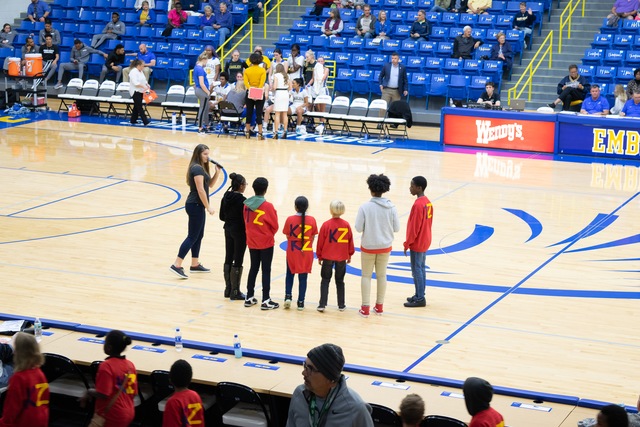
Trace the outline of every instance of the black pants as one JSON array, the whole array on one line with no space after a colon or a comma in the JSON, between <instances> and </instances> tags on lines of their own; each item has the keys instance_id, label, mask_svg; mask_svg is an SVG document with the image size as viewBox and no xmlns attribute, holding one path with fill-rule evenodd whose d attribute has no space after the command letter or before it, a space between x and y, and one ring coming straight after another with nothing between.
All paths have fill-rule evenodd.
<instances>
[{"instance_id":1,"label":"black pants","mask_svg":"<svg viewBox=\"0 0 640 427\"><path fill-rule=\"evenodd\" d=\"M194 203L185 203L185 209L189 217L188 226L188 235L181 245L178 254L179 258L184 259L189 251L190 250L193 258L198 258L202 240L203 238L206 219L206 214L204 206Z\"/></svg>"},{"instance_id":2,"label":"black pants","mask_svg":"<svg viewBox=\"0 0 640 427\"><path fill-rule=\"evenodd\" d=\"M326 307L328 298L329 286L332 276L332 271L335 265L335 277L337 292L338 307L345 307L345 286L344 279L346 272L347 261L340 261L322 260L321 276L321 294L319 306Z\"/></svg>"},{"instance_id":3,"label":"black pants","mask_svg":"<svg viewBox=\"0 0 640 427\"><path fill-rule=\"evenodd\" d=\"M132 97L133 101L133 109L130 122L132 124L136 124L139 116L145 126L149 123L149 120L146 116L143 106L142 93L135 91Z\"/></svg>"},{"instance_id":4,"label":"black pants","mask_svg":"<svg viewBox=\"0 0 640 427\"><path fill-rule=\"evenodd\" d=\"M224 264L233 266L234 267L242 267L244 256L246 249L246 235L244 229L240 230L227 230L226 228L224 232L225 236L225 259Z\"/></svg>"},{"instance_id":5,"label":"black pants","mask_svg":"<svg viewBox=\"0 0 640 427\"><path fill-rule=\"evenodd\" d=\"M254 297L256 279L261 266L262 266L262 301L265 301L270 298L270 282L271 268L274 251L274 247L263 249L249 249L251 263L248 276L247 289L247 299Z\"/></svg>"},{"instance_id":6,"label":"black pants","mask_svg":"<svg viewBox=\"0 0 640 427\"><path fill-rule=\"evenodd\" d=\"M172 33L172 31L174 27L169 23L165 28L162 33L162 36L166 37L170 37Z\"/></svg>"},{"instance_id":7,"label":"black pants","mask_svg":"<svg viewBox=\"0 0 640 427\"><path fill-rule=\"evenodd\" d=\"M571 108L570 103L576 100L584 100L585 95L584 95L583 91L575 88L571 88L567 87L557 96L563 103L563 111L569 111Z\"/></svg>"},{"instance_id":8,"label":"black pants","mask_svg":"<svg viewBox=\"0 0 640 427\"><path fill-rule=\"evenodd\" d=\"M246 116L248 121L253 115L254 107L256 112L256 124L262 125L263 121L264 99L256 100L250 99L247 95L245 100L246 110Z\"/></svg>"}]
</instances>

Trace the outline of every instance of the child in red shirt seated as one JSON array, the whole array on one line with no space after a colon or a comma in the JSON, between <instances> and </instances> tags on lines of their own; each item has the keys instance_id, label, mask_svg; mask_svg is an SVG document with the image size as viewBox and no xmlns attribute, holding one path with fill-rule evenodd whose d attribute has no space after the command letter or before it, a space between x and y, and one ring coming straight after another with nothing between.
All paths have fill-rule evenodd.
<instances>
[{"instance_id":1,"label":"child in red shirt seated","mask_svg":"<svg viewBox=\"0 0 640 427\"><path fill-rule=\"evenodd\" d=\"M468 377L463 384L463 390L465 402L468 411L472 418L468 427L504 427L505 425L502 415L490 406L493 394L493 389L490 383L483 379L475 377Z\"/></svg>"},{"instance_id":2,"label":"child in red shirt seated","mask_svg":"<svg viewBox=\"0 0 640 427\"><path fill-rule=\"evenodd\" d=\"M162 427L181 427L195 425L201 427L205 427L204 410L202 400L198 393L188 388L192 378L192 366L186 361L181 359L174 362L170 369L169 377L175 391L167 401L165 408Z\"/></svg>"}]
</instances>

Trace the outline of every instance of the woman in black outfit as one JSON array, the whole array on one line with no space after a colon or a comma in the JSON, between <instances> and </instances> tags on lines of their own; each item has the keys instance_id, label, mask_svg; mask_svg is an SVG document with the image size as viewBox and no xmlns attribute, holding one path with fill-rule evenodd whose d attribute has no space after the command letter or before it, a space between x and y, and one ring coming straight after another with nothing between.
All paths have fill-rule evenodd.
<instances>
[{"instance_id":1,"label":"woman in black outfit","mask_svg":"<svg viewBox=\"0 0 640 427\"><path fill-rule=\"evenodd\" d=\"M213 187L217 180L221 170L219 166L215 164L215 172L211 177L209 157L209 147L200 143L194 150L186 176L186 181L191 189L184 205L189 218L188 227L188 235L181 245L176 259L170 270L182 279L187 279L182 263L188 252L191 251L192 259L190 273L207 273L211 271L200 264L198 259L205 226L206 212L213 216L214 210L210 204L208 190Z\"/></svg>"},{"instance_id":2,"label":"woman in black outfit","mask_svg":"<svg viewBox=\"0 0 640 427\"><path fill-rule=\"evenodd\" d=\"M220 208L219 216L220 220L224 222L225 238L225 251L224 272L225 286L224 297L233 300L244 300L245 296L240 290L240 283L243 267L243 260L246 249L246 236L243 215L243 203L246 199L243 195L247 185L245 178L241 174L231 173L229 177L231 184L229 188L222 198Z\"/></svg>"}]
</instances>

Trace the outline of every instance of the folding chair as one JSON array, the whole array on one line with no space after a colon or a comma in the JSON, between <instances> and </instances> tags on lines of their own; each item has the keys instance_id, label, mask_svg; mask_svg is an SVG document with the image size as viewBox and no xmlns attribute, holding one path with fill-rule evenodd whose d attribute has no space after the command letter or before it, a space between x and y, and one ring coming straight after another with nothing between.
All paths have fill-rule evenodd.
<instances>
[{"instance_id":1,"label":"folding chair","mask_svg":"<svg viewBox=\"0 0 640 427\"><path fill-rule=\"evenodd\" d=\"M349 122L355 122L360 125L360 133L362 134L366 128L366 126L363 120L366 117L369 106L369 101L365 98L356 98L351 102L348 113L343 118L343 126L342 131L346 131L348 136L351 136L352 129L349 125Z\"/></svg>"},{"instance_id":2,"label":"folding chair","mask_svg":"<svg viewBox=\"0 0 640 427\"><path fill-rule=\"evenodd\" d=\"M234 139L237 138L238 134L243 134L243 130L242 128L243 124L242 111L239 111L233 103L226 101L220 101L218 104L218 108L220 112L220 122L228 122L231 124L235 124L236 127L235 132ZM220 132L217 136L220 137Z\"/></svg>"},{"instance_id":3,"label":"folding chair","mask_svg":"<svg viewBox=\"0 0 640 427\"><path fill-rule=\"evenodd\" d=\"M74 78L69 81L66 87L65 93L57 96L61 101L58 112L59 113L63 111L68 111L71 105L76 101L82 90L83 80L79 78ZM67 105L67 101L69 102Z\"/></svg>"},{"instance_id":4,"label":"folding chair","mask_svg":"<svg viewBox=\"0 0 640 427\"><path fill-rule=\"evenodd\" d=\"M444 416L435 415L431 415L426 417L420 425L422 427L466 427L465 423L459 420L452 418Z\"/></svg>"},{"instance_id":5,"label":"folding chair","mask_svg":"<svg viewBox=\"0 0 640 427\"><path fill-rule=\"evenodd\" d=\"M325 115L326 123L326 131L334 131L331 125L331 121L341 121L344 127L344 116L348 113L349 109L350 102L348 97L344 96L338 96L332 102L330 111Z\"/></svg>"},{"instance_id":6,"label":"folding chair","mask_svg":"<svg viewBox=\"0 0 640 427\"><path fill-rule=\"evenodd\" d=\"M398 414L392 409L385 406L370 403L371 408L372 406L372 411L371 415L375 425L394 426L402 427L402 420Z\"/></svg>"},{"instance_id":7,"label":"folding chair","mask_svg":"<svg viewBox=\"0 0 640 427\"><path fill-rule=\"evenodd\" d=\"M166 94L165 99L161 104L163 108L161 116L161 120L170 119L169 113L178 113L182 112L180 107L184 100L185 96L185 90L184 86L180 85L171 85L169 89Z\"/></svg>"},{"instance_id":8,"label":"folding chair","mask_svg":"<svg viewBox=\"0 0 640 427\"><path fill-rule=\"evenodd\" d=\"M116 92L114 96L110 100L107 114L107 118L113 113L117 117L121 115L125 117L131 112L133 101L130 94L129 89L130 86L128 82L122 82L117 85Z\"/></svg>"},{"instance_id":9,"label":"folding chair","mask_svg":"<svg viewBox=\"0 0 640 427\"><path fill-rule=\"evenodd\" d=\"M269 413L268 406L264 404L259 394L249 387L244 385L230 382L219 382L217 388L217 394L218 400L222 414L223 425L246 427L244 426L264 427L268 427L272 426Z\"/></svg>"},{"instance_id":10,"label":"folding chair","mask_svg":"<svg viewBox=\"0 0 640 427\"><path fill-rule=\"evenodd\" d=\"M362 119L363 123L363 132L370 134L372 133L366 124L376 125L378 131L378 138L382 138L385 134L384 129L384 122L388 106L387 101L380 99L374 99L371 103L367 112L366 117Z\"/></svg>"},{"instance_id":11,"label":"folding chair","mask_svg":"<svg viewBox=\"0 0 640 427\"><path fill-rule=\"evenodd\" d=\"M49 353L44 353L45 363L41 368L49 384L51 406L58 406L61 408L69 409L72 402L76 402L76 407L72 409L75 412L82 413L87 423L91 412L90 409L82 409L77 402L82 397L88 392L89 388L88 382L76 364L70 359L61 355Z\"/></svg>"}]
</instances>

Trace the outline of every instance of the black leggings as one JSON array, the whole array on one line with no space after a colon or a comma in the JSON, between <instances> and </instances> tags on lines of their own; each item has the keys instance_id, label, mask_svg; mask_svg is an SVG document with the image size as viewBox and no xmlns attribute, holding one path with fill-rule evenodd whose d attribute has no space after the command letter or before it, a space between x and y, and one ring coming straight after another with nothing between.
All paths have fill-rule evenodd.
<instances>
[{"instance_id":1,"label":"black leggings","mask_svg":"<svg viewBox=\"0 0 640 427\"><path fill-rule=\"evenodd\" d=\"M246 249L246 235L244 230L228 230L226 228L224 232L225 236L225 260L224 264L232 265L234 267L242 267L244 256Z\"/></svg>"},{"instance_id":2,"label":"black leggings","mask_svg":"<svg viewBox=\"0 0 640 427\"><path fill-rule=\"evenodd\" d=\"M206 214L204 206L194 203L185 203L185 209L189 217L188 226L188 235L181 245L178 254L179 258L184 259L189 251L190 250L193 258L198 258L202 240L204 234L204 230L206 218Z\"/></svg>"},{"instance_id":3,"label":"black leggings","mask_svg":"<svg viewBox=\"0 0 640 427\"><path fill-rule=\"evenodd\" d=\"M251 264L248 276L247 289L247 299L254 296L255 285L257 276L261 266L262 266L262 302L270 298L270 283L271 267L274 251L274 247L264 249L250 249L250 254Z\"/></svg>"},{"instance_id":4,"label":"black leggings","mask_svg":"<svg viewBox=\"0 0 640 427\"><path fill-rule=\"evenodd\" d=\"M248 121L253 115L254 107L256 111L256 124L262 125L263 121L264 99L256 100L251 99L247 96L245 101L246 109L246 116Z\"/></svg>"}]
</instances>

